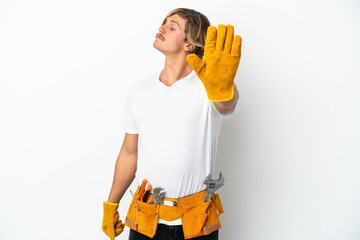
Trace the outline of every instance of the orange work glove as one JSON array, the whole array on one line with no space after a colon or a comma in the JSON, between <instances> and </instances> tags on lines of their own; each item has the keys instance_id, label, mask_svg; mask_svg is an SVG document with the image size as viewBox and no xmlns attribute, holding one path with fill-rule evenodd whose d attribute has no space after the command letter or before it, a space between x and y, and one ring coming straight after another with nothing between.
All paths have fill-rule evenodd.
<instances>
[{"instance_id":1,"label":"orange work glove","mask_svg":"<svg viewBox=\"0 0 360 240\"><path fill-rule=\"evenodd\" d=\"M225 27L221 23L218 27L218 33L215 26L209 26L207 30L207 34L205 42L204 53L204 57L202 61L196 54L189 54L186 59L189 64L196 73L204 85L209 100L214 101L227 101L232 99L234 94L234 80L240 60L241 54L241 47L242 39L240 35L234 35L234 27L229 24Z\"/></svg>"},{"instance_id":2,"label":"orange work glove","mask_svg":"<svg viewBox=\"0 0 360 240\"><path fill-rule=\"evenodd\" d=\"M114 240L116 236L120 235L122 233L125 226L119 218L119 214L117 210L119 205L119 203L117 203L103 202L103 206L104 212L102 224L102 229L107 236L112 240Z\"/></svg>"}]
</instances>

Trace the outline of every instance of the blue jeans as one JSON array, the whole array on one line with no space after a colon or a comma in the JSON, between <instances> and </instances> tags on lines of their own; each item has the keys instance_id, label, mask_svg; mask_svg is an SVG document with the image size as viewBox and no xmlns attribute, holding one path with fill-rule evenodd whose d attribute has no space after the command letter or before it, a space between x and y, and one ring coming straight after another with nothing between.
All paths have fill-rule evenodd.
<instances>
[{"instance_id":1,"label":"blue jeans","mask_svg":"<svg viewBox=\"0 0 360 240\"><path fill-rule=\"evenodd\" d=\"M171 226L163 224L158 224L157 230L155 235L152 239L146 236L131 229L130 228L129 240L147 240L151 239L156 240L184 240L184 236L182 228L182 225ZM190 239L192 240L218 240L218 234L219 230L217 230L213 232L210 234Z\"/></svg>"}]
</instances>

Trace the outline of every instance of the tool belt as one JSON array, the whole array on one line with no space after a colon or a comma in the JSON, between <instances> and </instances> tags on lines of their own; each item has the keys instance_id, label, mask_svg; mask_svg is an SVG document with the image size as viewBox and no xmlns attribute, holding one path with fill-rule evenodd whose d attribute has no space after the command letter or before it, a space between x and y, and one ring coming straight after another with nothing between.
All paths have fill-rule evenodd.
<instances>
[{"instance_id":1,"label":"tool belt","mask_svg":"<svg viewBox=\"0 0 360 240\"><path fill-rule=\"evenodd\" d=\"M149 204L153 195L149 193L149 196L145 202L136 200L132 199L125 221L125 225L138 232L151 238L155 235L157 228L158 218L168 221L173 221L181 217L184 235L185 239L188 239L209 234L216 230L220 229L221 225L219 217L222 212L223 214L223 209L219 195L214 193L208 202L203 202L207 191L205 190L179 199L164 197L164 201L169 201L173 202L173 206L169 206L161 204ZM135 199L137 194L139 191L139 186L135 194Z\"/></svg>"}]
</instances>

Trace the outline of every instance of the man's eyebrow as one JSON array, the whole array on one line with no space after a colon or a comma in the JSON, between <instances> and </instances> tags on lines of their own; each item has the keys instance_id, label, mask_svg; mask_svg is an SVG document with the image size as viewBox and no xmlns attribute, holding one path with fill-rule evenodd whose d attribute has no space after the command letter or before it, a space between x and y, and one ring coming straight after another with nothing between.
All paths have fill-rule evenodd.
<instances>
[{"instance_id":1,"label":"man's eyebrow","mask_svg":"<svg viewBox=\"0 0 360 240\"><path fill-rule=\"evenodd\" d=\"M179 23L174 20L170 20L173 22L177 24L180 29L181 29L181 28L179 24Z\"/></svg>"}]
</instances>

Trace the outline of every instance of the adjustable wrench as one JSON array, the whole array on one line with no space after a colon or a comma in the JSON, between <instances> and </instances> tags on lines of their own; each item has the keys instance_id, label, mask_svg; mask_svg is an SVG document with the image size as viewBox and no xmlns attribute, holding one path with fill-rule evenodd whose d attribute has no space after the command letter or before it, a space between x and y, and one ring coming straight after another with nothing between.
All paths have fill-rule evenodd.
<instances>
[{"instance_id":1,"label":"adjustable wrench","mask_svg":"<svg viewBox=\"0 0 360 240\"><path fill-rule=\"evenodd\" d=\"M204 199L204 202L208 202L215 191L220 188L220 187L224 185L225 180L223 176L220 171L219 179L217 180L212 180L212 173L209 174L204 181L204 184L208 185L207 186L207 193Z\"/></svg>"}]
</instances>

